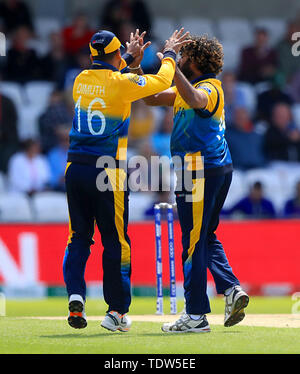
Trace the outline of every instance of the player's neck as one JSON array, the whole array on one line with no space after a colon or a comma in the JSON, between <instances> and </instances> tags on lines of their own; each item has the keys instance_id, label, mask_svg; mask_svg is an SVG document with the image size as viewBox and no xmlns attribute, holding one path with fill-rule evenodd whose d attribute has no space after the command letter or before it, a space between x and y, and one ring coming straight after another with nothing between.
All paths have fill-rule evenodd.
<instances>
[{"instance_id":1,"label":"player's neck","mask_svg":"<svg viewBox=\"0 0 300 374\"><path fill-rule=\"evenodd\" d=\"M201 71L195 68L193 68L192 67L191 72L192 73L189 79L190 83L191 82L202 76L204 74Z\"/></svg>"}]
</instances>

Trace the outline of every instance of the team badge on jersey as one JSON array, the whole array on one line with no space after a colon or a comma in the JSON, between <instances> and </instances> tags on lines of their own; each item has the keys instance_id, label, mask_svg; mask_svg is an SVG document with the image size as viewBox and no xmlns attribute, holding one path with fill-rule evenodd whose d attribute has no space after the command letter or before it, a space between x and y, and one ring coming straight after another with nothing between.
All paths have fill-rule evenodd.
<instances>
[{"instance_id":1,"label":"team badge on jersey","mask_svg":"<svg viewBox=\"0 0 300 374\"><path fill-rule=\"evenodd\" d=\"M146 85L146 79L142 76L135 75L132 75L128 76L128 79L132 82L139 85L139 86L143 86L142 87Z\"/></svg>"},{"instance_id":2,"label":"team badge on jersey","mask_svg":"<svg viewBox=\"0 0 300 374\"><path fill-rule=\"evenodd\" d=\"M202 86L198 87L208 92L209 96L212 92L212 91L209 87L205 86Z\"/></svg>"}]
</instances>

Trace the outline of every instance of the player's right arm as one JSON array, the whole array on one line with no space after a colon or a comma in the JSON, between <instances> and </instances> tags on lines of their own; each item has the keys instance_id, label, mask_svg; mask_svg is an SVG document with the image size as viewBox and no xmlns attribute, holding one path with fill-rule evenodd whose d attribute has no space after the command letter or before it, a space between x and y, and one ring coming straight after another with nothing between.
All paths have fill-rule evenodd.
<instances>
[{"instance_id":1,"label":"player's right arm","mask_svg":"<svg viewBox=\"0 0 300 374\"><path fill-rule=\"evenodd\" d=\"M146 97L143 99L146 104L150 106L168 106L172 107L174 104L176 96L176 91L172 87L153 95Z\"/></svg>"},{"instance_id":2,"label":"player's right arm","mask_svg":"<svg viewBox=\"0 0 300 374\"><path fill-rule=\"evenodd\" d=\"M174 86L156 94L146 97L143 99L146 104L150 106L168 106L172 107L174 104L176 98L177 90L175 86ZM164 56L160 52L156 54L161 61L163 57Z\"/></svg>"},{"instance_id":3,"label":"player's right arm","mask_svg":"<svg viewBox=\"0 0 300 374\"><path fill-rule=\"evenodd\" d=\"M175 31L170 38L166 41L161 66L156 76L152 74L140 75L130 73L128 74L123 74L120 78L120 88L123 95L124 99L131 102L157 94L168 89L171 85L174 77L176 65L176 55L183 45L191 41L186 40L188 33L183 34L183 27L179 31Z\"/></svg>"}]
</instances>

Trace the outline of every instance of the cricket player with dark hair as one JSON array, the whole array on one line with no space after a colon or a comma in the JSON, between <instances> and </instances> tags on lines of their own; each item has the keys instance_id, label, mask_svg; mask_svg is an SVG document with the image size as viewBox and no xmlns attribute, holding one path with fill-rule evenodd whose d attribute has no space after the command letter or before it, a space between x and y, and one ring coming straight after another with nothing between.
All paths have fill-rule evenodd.
<instances>
[{"instance_id":1,"label":"cricket player with dark hair","mask_svg":"<svg viewBox=\"0 0 300 374\"><path fill-rule=\"evenodd\" d=\"M73 97L75 104L75 113L72 128L70 132L70 145L65 176L69 215L69 237L63 264L63 273L69 300L68 324L74 328L83 328L87 326L85 311L86 285L84 276L86 264L90 254L90 246L94 243L93 239L95 224L99 229L103 246L103 291L105 301L109 307L101 326L112 331L129 331L131 320L126 316L131 302L130 278L131 274L131 250L129 238L127 234L128 214L128 193L126 187L126 173L122 166L126 161L127 139L130 117L131 103L137 100L164 90L171 86L175 71L176 54L187 41L183 30L177 31L166 41L160 69L156 75L137 75L145 48L150 44L143 41L145 33L139 34L139 30L131 34L126 54L122 56L120 50L121 44L119 40L112 32L101 30L93 35L90 44L92 66L78 75L75 80L73 90ZM110 188L102 189L97 183L97 178L101 173ZM96 167L101 157L114 159L114 165L109 164ZM129 72L123 73L127 65Z\"/></svg>"},{"instance_id":2,"label":"cricket player with dark hair","mask_svg":"<svg viewBox=\"0 0 300 374\"><path fill-rule=\"evenodd\" d=\"M229 264L223 248L215 233L219 223L219 215L227 195L232 179L232 160L224 134L225 130L224 97L221 82L216 76L222 71L223 61L223 53L222 46L216 38L211 39L205 36L199 37L190 37L191 41L181 48L181 55L174 78L175 86L143 100L149 105L155 105L174 106L174 125L171 137L171 155L182 160L181 166L187 172L179 174L185 178L189 176L192 182L190 189L186 188L186 184L181 182L182 188L175 191L178 213L182 234L182 257L186 311L180 318L173 323L166 323L161 327L164 332L178 333L187 332L209 332L210 328L206 316L210 311L209 299L207 295L207 267L215 280L217 293L225 295L225 314L224 325L228 327L238 323L245 317L244 308L248 305L249 297L242 289Z\"/></svg>"}]
</instances>

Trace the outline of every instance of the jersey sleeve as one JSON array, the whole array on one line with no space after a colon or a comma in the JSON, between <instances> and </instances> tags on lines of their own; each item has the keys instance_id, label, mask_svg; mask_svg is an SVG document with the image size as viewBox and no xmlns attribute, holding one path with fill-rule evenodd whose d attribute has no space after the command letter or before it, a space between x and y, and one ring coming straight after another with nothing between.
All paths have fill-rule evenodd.
<instances>
[{"instance_id":1,"label":"jersey sleeve","mask_svg":"<svg viewBox=\"0 0 300 374\"><path fill-rule=\"evenodd\" d=\"M173 79L175 71L175 61L172 57L167 57L162 60L161 67L156 75L150 74L142 75L138 75L130 73L122 74L120 77L120 84L119 86L121 91L120 93L124 101L132 102L141 99L145 97L150 96L165 90L171 86Z\"/></svg>"},{"instance_id":2,"label":"jersey sleeve","mask_svg":"<svg viewBox=\"0 0 300 374\"><path fill-rule=\"evenodd\" d=\"M217 90L213 85L205 83L202 83L195 87L196 89L201 91L202 92L207 96L208 102L205 108L201 109L203 110L210 113L213 112L217 104L219 95Z\"/></svg>"},{"instance_id":3,"label":"jersey sleeve","mask_svg":"<svg viewBox=\"0 0 300 374\"><path fill-rule=\"evenodd\" d=\"M171 88L176 95L178 94L178 90L176 86L172 86Z\"/></svg>"}]
</instances>

